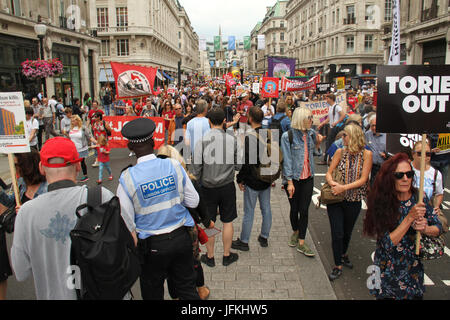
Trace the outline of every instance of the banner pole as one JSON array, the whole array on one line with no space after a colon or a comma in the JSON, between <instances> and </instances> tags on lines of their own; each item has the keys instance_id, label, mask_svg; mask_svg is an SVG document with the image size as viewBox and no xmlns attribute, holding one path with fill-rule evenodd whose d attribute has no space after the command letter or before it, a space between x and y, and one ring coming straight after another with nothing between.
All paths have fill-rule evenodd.
<instances>
[{"instance_id":1,"label":"banner pole","mask_svg":"<svg viewBox=\"0 0 450 320\"><path fill-rule=\"evenodd\" d=\"M422 138L421 161L420 164L420 181L419 196L418 203L422 202L423 200L424 186L425 163L426 155L426 145L427 135L423 133ZM416 234L416 255L419 255L420 251L421 232L417 231Z\"/></svg>"},{"instance_id":2,"label":"banner pole","mask_svg":"<svg viewBox=\"0 0 450 320\"><path fill-rule=\"evenodd\" d=\"M8 158L10 170L12 181L13 188L15 196L16 204L16 206L20 206L21 204L20 199L19 190L16 177L15 163L14 162L13 155L9 153L8 156Z\"/></svg>"}]
</instances>

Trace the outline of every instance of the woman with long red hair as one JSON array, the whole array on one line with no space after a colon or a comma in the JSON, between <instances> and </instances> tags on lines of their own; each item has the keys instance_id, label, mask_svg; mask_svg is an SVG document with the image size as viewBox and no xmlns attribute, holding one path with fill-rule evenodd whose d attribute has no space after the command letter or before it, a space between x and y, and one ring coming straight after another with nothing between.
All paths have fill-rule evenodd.
<instances>
[{"instance_id":1,"label":"woman with long red hair","mask_svg":"<svg viewBox=\"0 0 450 320\"><path fill-rule=\"evenodd\" d=\"M422 299L425 290L424 281L424 267L415 252L415 244L416 230L427 236L436 237L442 233L442 226L437 216L433 213L433 209L425 195L423 202L418 203L418 192L413 186L414 172L407 154L399 153L383 164L376 178L373 186L368 196L368 209L364 221L363 234L377 239L374 264L380 270L374 274L379 276L379 286L370 289L370 293L378 299Z\"/></svg>"}]
</instances>

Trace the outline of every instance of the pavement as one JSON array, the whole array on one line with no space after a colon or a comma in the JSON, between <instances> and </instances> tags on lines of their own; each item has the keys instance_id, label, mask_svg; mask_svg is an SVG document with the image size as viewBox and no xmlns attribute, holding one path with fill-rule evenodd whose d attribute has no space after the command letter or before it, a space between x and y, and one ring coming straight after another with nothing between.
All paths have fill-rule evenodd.
<instances>
[{"instance_id":1,"label":"pavement","mask_svg":"<svg viewBox=\"0 0 450 320\"><path fill-rule=\"evenodd\" d=\"M248 252L244 252L232 249L232 252L238 252L239 260L228 266L222 266L223 247L220 234L216 236L215 254L216 260L216 266L211 268L203 264L205 283L211 290L209 300L338 300L328 277L320 256L308 230L305 241L316 254L313 258L307 257L287 245L292 232L289 217L289 204L285 193L281 189L279 179L271 194L272 224L268 247L262 248L257 240L260 230L262 218L258 203L255 210L255 217ZM136 160L128 157L128 150L122 149L113 149L111 155L111 165L115 179L104 183L104 187L114 192L117 188L117 178L122 168ZM8 289L7 298L12 300L35 299L33 280L29 279L19 284L13 276L8 279ZM234 222L234 240L240 235L243 212L243 193L237 188L237 199L238 217ZM7 156L0 156L0 176L6 183L10 183L10 176ZM90 177L88 185L95 185L95 176L97 169L91 167L93 160L91 156L86 160ZM141 299L138 282L132 290L136 300ZM11 246L12 236L7 235L8 247ZM216 228L222 229L222 224L218 218ZM165 289L165 299L171 299ZM202 253L206 253L206 247L201 246Z\"/></svg>"}]
</instances>

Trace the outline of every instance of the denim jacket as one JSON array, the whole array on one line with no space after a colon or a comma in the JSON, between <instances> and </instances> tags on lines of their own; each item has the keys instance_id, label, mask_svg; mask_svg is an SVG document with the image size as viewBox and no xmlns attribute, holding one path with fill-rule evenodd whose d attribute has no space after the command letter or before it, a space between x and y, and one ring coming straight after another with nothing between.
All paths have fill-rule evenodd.
<instances>
[{"instance_id":1,"label":"denim jacket","mask_svg":"<svg viewBox=\"0 0 450 320\"><path fill-rule=\"evenodd\" d=\"M10 194L6 193L5 190L0 190L0 204L1 204L7 207L11 207L16 205L15 197L14 192ZM26 184L23 178L19 178L17 182L18 182L19 194L21 200L23 196L26 191ZM34 198L35 198L41 194L46 193L47 191L47 182L42 182L39 187L34 196Z\"/></svg>"},{"instance_id":2,"label":"denim jacket","mask_svg":"<svg viewBox=\"0 0 450 320\"><path fill-rule=\"evenodd\" d=\"M287 180L299 180L303 170L304 160L304 148L303 131L295 129L291 129L293 134L293 142L291 146L289 139L288 132L283 133L281 141L281 146L283 154L283 174ZM307 133L308 149L311 172L312 176L314 176L314 163L313 152L315 147L316 139L316 133L313 129L309 129Z\"/></svg>"}]
</instances>

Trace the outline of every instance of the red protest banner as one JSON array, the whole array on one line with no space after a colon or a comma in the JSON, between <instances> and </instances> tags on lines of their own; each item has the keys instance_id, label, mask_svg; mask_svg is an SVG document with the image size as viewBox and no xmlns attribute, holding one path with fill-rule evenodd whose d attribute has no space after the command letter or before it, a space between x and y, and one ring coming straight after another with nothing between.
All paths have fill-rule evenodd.
<instances>
[{"instance_id":1,"label":"red protest banner","mask_svg":"<svg viewBox=\"0 0 450 320\"><path fill-rule=\"evenodd\" d=\"M262 87L261 91L262 97L267 98L278 98L279 94L279 78L267 77L263 77L262 83Z\"/></svg>"},{"instance_id":2,"label":"red protest banner","mask_svg":"<svg viewBox=\"0 0 450 320\"><path fill-rule=\"evenodd\" d=\"M305 82L294 79L288 79L284 77L282 78L282 82L281 86L283 91L293 92L298 91L314 89L315 91L317 85L320 81L319 75L314 77L309 80L309 81Z\"/></svg>"},{"instance_id":3,"label":"red protest banner","mask_svg":"<svg viewBox=\"0 0 450 320\"><path fill-rule=\"evenodd\" d=\"M136 116L105 116L103 119L110 125L112 133L108 140L110 148L127 148L128 140L122 136L121 131L123 127L126 123L138 118L140 118ZM155 150L160 148L164 144L165 136L164 119L159 117L150 117L149 119L154 120L156 127L153 138L155 143Z\"/></svg>"},{"instance_id":4,"label":"red protest banner","mask_svg":"<svg viewBox=\"0 0 450 320\"><path fill-rule=\"evenodd\" d=\"M115 81L117 92L117 99L140 97L156 94L153 90L157 69L150 67L111 62L111 66Z\"/></svg>"}]
</instances>

